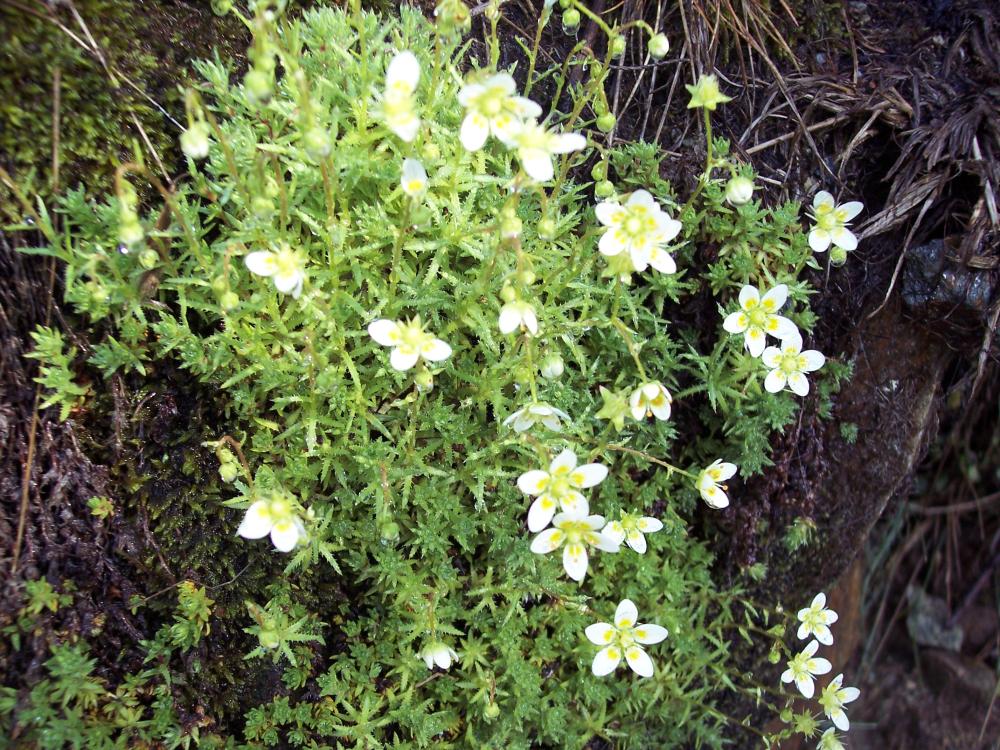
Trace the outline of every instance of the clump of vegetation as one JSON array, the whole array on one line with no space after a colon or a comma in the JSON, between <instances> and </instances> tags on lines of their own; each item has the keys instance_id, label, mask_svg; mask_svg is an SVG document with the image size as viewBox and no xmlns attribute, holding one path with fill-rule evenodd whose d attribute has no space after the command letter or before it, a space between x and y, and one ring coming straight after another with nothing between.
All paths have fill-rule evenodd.
<instances>
[{"instance_id":1,"label":"clump of vegetation","mask_svg":"<svg viewBox=\"0 0 1000 750\"><path fill-rule=\"evenodd\" d=\"M716 708L718 695L735 690L779 712L788 704L739 674L726 657L738 637L784 652L784 619L712 580L709 545L690 531L695 516L739 501L739 479L768 469L772 435L795 419L803 398L817 393L822 410L847 369L803 345L814 322L804 270L818 267L794 203L770 209L754 199L753 170L730 159L727 142L711 137L711 113L728 100L712 76L691 85L691 105L704 111L707 159L695 191L684 197L660 176L661 151L648 143L606 150L597 133L611 129L603 87L623 34L575 0L564 2L563 22L590 15L608 37L606 56L578 43L562 70L539 70L537 45L524 83L498 68L497 4L490 5L489 59L469 65L462 38L469 12L462 2L442 0L434 25L405 7L397 18L325 8L286 23L271 4L259 3L242 19L254 33L250 68L241 78L221 59L196 66L205 82L187 96L187 178L169 191L141 160L118 167L115 197L96 203L77 190L59 202L60 232L41 211L34 218L51 242L38 250L64 261L66 298L105 337L81 365L107 377L169 360L218 391L235 429L210 441L231 494L214 512L242 511L233 543L273 549L280 567L252 558L264 585L235 613L254 642L243 658L278 666L283 687L242 717L218 717L254 746L411 746L582 747L597 736L620 747L722 747L727 728L748 723ZM126 683L156 697L138 709L144 733L172 747L223 742L219 727L175 725L171 675L201 662L177 658L212 641L213 597L192 581L180 585L178 612L145 647L155 668ZM57 708L41 695L26 712L0 703L20 726L42 727L68 713L117 744L132 736L101 719L115 710L101 692L77 687ZM75 660L80 681L94 680L84 645L53 646L52 679L61 680L63 661ZM789 681L804 689L822 671L812 643L789 663ZM706 294L718 299L718 315L709 327L683 318L685 302ZM550 76L572 104L546 113L529 93ZM49 378L50 401L71 408L87 397L61 378ZM814 602L805 632L828 642L826 602ZM55 343L37 354L55 373L69 373L69 353ZM667 54L666 38L641 23L657 56ZM143 183L161 195L154 207L138 201ZM803 720L773 738L819 730ZM825 231L840 230L851 217L830 215ZM342 596L315 596L335 586Z\"/></svg>"}]
</instances>

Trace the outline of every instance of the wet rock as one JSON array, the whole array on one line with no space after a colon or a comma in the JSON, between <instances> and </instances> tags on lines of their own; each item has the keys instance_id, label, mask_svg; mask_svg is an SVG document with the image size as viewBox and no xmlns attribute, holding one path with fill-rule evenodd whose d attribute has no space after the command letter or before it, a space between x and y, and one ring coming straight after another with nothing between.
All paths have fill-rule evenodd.
<instances>
[{"instance_id":1,"label":"wet rock","mask_svg":"<svg viewBox=\"0 0 1000 750\"><path fill-rule=\"evenodd\" d=\"M987 321L989 305L995 290L994 272L985 268L976 268L957 260L944 240L934 240L910 250L907 254L902 279L902 298L909 311L931 323L945 323L952 327L977 329Z\"/></svg>"}]
</instances>

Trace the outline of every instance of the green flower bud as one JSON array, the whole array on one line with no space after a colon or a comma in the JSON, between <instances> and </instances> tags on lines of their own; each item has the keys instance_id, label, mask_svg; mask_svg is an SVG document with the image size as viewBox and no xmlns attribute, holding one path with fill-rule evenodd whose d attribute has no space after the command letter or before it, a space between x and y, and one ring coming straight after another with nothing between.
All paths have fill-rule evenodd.
<instances>
[{"instance_id":1,"label":"green flower bud","mask_svg":"<svg viewBox=\"0 0 1000 750\"><path fill-rule=\"evenodd\" d=\"M512 302L517 298L517 294L513 287L508 284L505 284L500 291L500 298L506 303Z\"/></svg>"},{"instance_id":2,"label":"green flower bud","mask_svg":"<svg viewBox=\"0 0 1000 750\"><path fill-rule=\"evenodd\" d=\"M272 649L277 648L280 643L280 640L277 632L269 628L262 629L258 636L260 644L264 649Z\"/></svg>"},{"instance_id":3,"label":"green flower bud","mask_svg":"<svg viewBox=\"0 0 1000 750\"><path fill-rule=\"evenodd\" d=\"M239 296L234 291L227 291L221 295L219 299L221 308L225 311L229 311L235 308L239 304L240 300Z\"/></svg>"},{"instance_id":4,"label":"green flower bud","mask_svg":"<svg viewBox=\"0 0 1000 750\"><path fill-rule=\"evenodd\" d=\"M303 145L308 156L314 161L320 161L329 155L331 148L331 140L329 135L324 129L317 127L313 127L306 132L303 138Z\"/></svg>"},{"instance_id":5,"label":"green flower bud","mask_svg":"<svg viewBox=\"0 0 1000 750\"><path fill-rule=\"evenodd\" d=\"M562 23L565 30L569 32L575 31L579 27L581 19L580 13L574 8L570 8L562 14Z\"/></svg>"},{"instance_id":6,"label":"green flower bud","mask_svg":"<svg viewBox=\"0 0 1000 750\"><path fill-rule=\"evenodd\" d=\"M615 190L613 185L610 181L604 180L597 183L595 187L595 195L600 198L607 198L613 195Z\"/></svg>"},{"instance_id":7,"label":"green flower bud","mask_svg":"<svg viewBox=\"0 0 1000 750\"><path fill-rule=\"evenodd\" d=\"M144 232L140 223L136 217L132 216L126 219L119 227L119 240L124 244L128 246L133 246L138 244L144 239Z\"/></svg>"},{"instance_id":8,"label":"green flower bud","mask_svg":"<svg viewBox=\"0 0 1000 750\"><path fill-rule=\"evenodd\" d=\"M780 720L785 723L791 723L793 717L793 713L791 709L787 708L781 711L779 715Z\"/></svg>"},{"instance_id":9,"label":"green flower bud","mask_svg":"<svg viewBox=\"0 0 1000 750\"><path fill-rule=\"evenodd\" d=\"M743 176L735 176L727 182L725 190L725 199L732 205L736 206L748 203L752 198L754 187L753 181Z\"/></svg>"},{"instance_id":10,"label":"green flower bud","mask_svg":"<svg viewBox=\"0 0 1000 750\"><path fill-rule=\"evenodd\" d=\"M607 177L607 162L604 161L600 161L595 163L591 170L591 176L594 181L604 181Z\"/></svg>"},{"instance_id":11,"label":"green flower bud","mask_svg":"<svg viewBox=\"0 0 1000 750\"><path fill-rule=\"evenodd\" d=\"M648 50L651 56L656 59L661 59L665 57L669 50L669 40L664 34L658 33L651 38L648 45Z\"/></svg>"},{"instance_id":12,"label":"green flower bud","mask_svg":"<svg viewBox=\"0 0 1000 750\"><path fill-rule=\"evenodd\" d=\"M212 279L211 286L213 291L218 295L220 295L228 289L228 281L226 276L220 274Z\"/></svg>"},{"instance_id":13,"label":"green flower bud","mask_svg":"<svg viewBox=\"0 0 1000 750\"><path fill-rule=\"evenodd\" d=\"M559 0L559 5L561 9L565 11L571 8L572 4L572 0Z\"/></svg>"},{"instance_id":14,"label":"green flower bud","mask_svg":"<svg viewBox=\"0 0 1000 750\"><path fill-rule=\"evenodd\" d=\"M598 129L603 132L607 133L613 130L616 124L616 118L612 113L608 112L598 117L596 122Z\"/></svg>"},{"instance_id":15,"label":"green flower bud","mask_svg":"<svg viewBox=\"0 0 1000 750\"><path fill-rule=\"evenodd\" d=\"M219 16L225 16L232 8L233 3L232 0L211 0L211 7L213 12Z\"/></svg>"},{"instance_id":16,"label":"green flower bud","mask_svg":"<svg viewBox=\"0 0 1000 750\"><path fill-rule=\"evenodd\" d=\"M96 281L90 281L85 285L92 304L99 305L99 306L105 304L108 300L110 295L108 291L103 285Z\"/></svg>"},{"instance_id":17,"label":"green flower bud","mask_svg":"<svg viewBox=\"0 0 1000 750\"><path fill-rule=\"evenodd\" d=\"M227 483L233 482L239 476L239 466L235 463L225 463L220 465L219 470L219 474L222 480Z\"/></svg>"},{"instance_id":18,"label":"green flower bud","mask_svg":"<svg viewBox=\"0 0 1000 750\"><path fill-rule=\"evenodd\" d=\"M416 372L414 378L415 384L419 392L430 392L434 387L433 375L428 369L421 369Z\"/></svg>"},{"instance_id":19,"label":"green flower bud","mask_svg":"<svg viewBox=\"0 0 1000 750\"><path fill-rule=\"evenodd\" d=\"M484 12L485 17L490 21L493 22L498 20L500 15L499 8L499 3L495 0L494 0L488 4Z\"/></svg>"},{"instance_id":20,"label":"green flower bud","mask_svg":"<svg viewBox=\"0 0 1000 750\"><path fill-rule=\"evenodd\" d=\"M540 374L547 379L557 379L564 373L564 362L561 356L556 353L551 353L542 358L540 365Z\"/></svg>"},{"instance_id":21,"label":"green flower bud","mask_svg":"<svg viewBox=\"0 0 1000 750\"><path fill-rule=\"evenodd\" d=\"M624 36L619 35L614 37L611 43L611 53L613 57L620 57L626 50L626 40Z\"/></svg>"},{"instance_id":22,"label":"green flower bud","mask_svg":"<svg viewBox=\"0 0 1000 750\"><path fill-rule=\"evenodd\" d=\"M379 530L380 536L383 542L390 543L394 542L399 538L400 532L400 527L395 521L385 521L380 525Z\"/></svg>"},{"instance_id":23,"label":"green flower bud","mask_svg":"<svg viewBox=\"0 0 1000 750\"><path fill-rule=\"evenodd\" d=\"M208 154L210 145L208 125L202 121L196 121L189 126L180 136L180 142L181 148L184 154L189 157L196 160L205 158Z\"/></svg>"},{"instance_id":24,"label":"green flower bud","mask_svg":"<svg viewBox=\"0 0 1000 750\"><path fill-rule=\"evenodd\" d=\"M421 148L421 155L424 160L428 162L432 162L438 160L442 154L439 146L432 142L428 142Z\"/></svg>"},{"instance_id":25,"label":"green flower bud","mask_svg":"<svg viewBox=\"0 0 1000 750\"><path fill-rule=\"evenodd\" d=\"M830 251L830 260L832 265L837 267L841 266L846 262L848 251L838 246L833 246Z\"/></svg>"},{"instance_id":26,"label":"green flower bud","mask_svg":"<svg viewBox=\"0 0 1000 750\"><path fill-rule=\"evenodd\" d=\"M251 211L256 218L263 220L272 216L275 210L275 204L270 198L263 196L255 196L251 202Z\"/></svg>"},{"instance_id":27,"label":"green flower bud","mask_svg":"<svg viewBox=\"0 0 1000 750\"><path fill-rule=\"evenodd\" d=\"M471 16L468 8L462 0L441 0L436 7L434 13L436 17L439 30L444 34L461 33L471 25Z\"/></svg>"},{"instance_id":28,"label":"green flower bud","mask_svg":"<svg viewBox=\"0 0 1000 750\"><path fill-rule=\"evenodd\" d=\"M533 271L529 269L524 269L518 273L518 280L525 286L529 286L534 283L537 277Z\"/></svg>"},{"instance_id":29,"label":"green flower bud","mask_svg":"<svg viewBox=\"0 0 1000 750\"><path fill-rule=\"evenodd\" d=\"M505 239L513 239L520 236L523 228L522 220L517 216L512 214L506 214L501 217L501 236Z\"/></svg>"},{"instance_id":30,"label":"green flower bud","mask_svg":"<svg viewBox=\"0 0 1000 750\"><path fill-rule=\"evenodd\" d=\"M244 87L248 100L253 104L263 103L270 99L273 92L273 83L270 75L257 68L253 68L244 76Z\"/></svg>"},{"instance_id":31,"label":"green flower bud","mask_svg":"<svg viewBox=\"0 0 1000 750\"><path fill-rule=\"evenodd\" d=\"M494 702L490 702L484 709L484 718L488 721L492 721L498 717L500 713L500 709L498 705Z\"/></svg>"},{"instance_id":32,"label":"green flower bud","mask_svg":"<svg viewBox=\"0 0 1000 750\"><path fill-rule=\"evenodd\" d=\"M139 255L139 262L142 267L147 270L150 270L157 266L159 262L159 256L157 252L151 248L145 248Z\"/></svg>"},{"instance_id":33,"label":"green flower bud","mask_svg":"<svg viewBox=\"0 0 1000 750\"><path fill-rule=\"evenodd\" d=\"M542 239L550 240L555 238L557 230L556 222L551 217L545 217L539 221L537 228L538 234Z\"/></svg>"}]
</instances>

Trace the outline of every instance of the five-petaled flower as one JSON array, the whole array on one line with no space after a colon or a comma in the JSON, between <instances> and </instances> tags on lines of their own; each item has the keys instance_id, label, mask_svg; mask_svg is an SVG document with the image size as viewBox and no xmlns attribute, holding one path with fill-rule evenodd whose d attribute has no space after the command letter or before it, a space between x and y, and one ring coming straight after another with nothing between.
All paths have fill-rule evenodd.
<instances>
[{"instance_id":1,"label":"five-petaled flower","mask_svg":"<svg viewBox=\"0 0 1000 750\"><path fill-rule=\"evenodd\" d=\"M564 154L584 149L586 145L586 137L576 133L556 133L550 132L533 120L523 122L511 131L511 145L515 148L522 167L531 178L539 182L546 182L554 177L553 155Z\"/></svg>"},{"instance_id":2,"label":"five-petaled flower","mask_svg":"<svg viewBox=\"0 0 1000 750\"><path fill-rule=\"evenodd\" d=\"M624 541L631 548L639 554L645 553L647 544L644 534L655 533L663 528L662 522L655 518L630 514L623 511L620 520L610 522L602 529L605 535L620 545Z\"/></svg>"},{"instance_id":3,"label":"five-petaled flower","mask_svg":"<svg viewBox=\"0 0 1000 750\"><path fill-rule=\"evenodd\" d=\"M511 145L515 132L524 120L534 120L542 115L542 108L530 99L515 95L516 87L513 77L506 73L496 73L480 81L468 83L458 92L458 100L467 111L460 130L460 140L465 149L473 152L481 149L491 134L507 146Z\"/></svg>"},{"instance_id":4,"label":"five-petaled flower","mask_svg":"<svg viewBox=\"0 0 1000 750\"><path fill-rule=\"evenodd\" d=\"M832 633L829 626L838 620L838 614L831 609L826 608L826 594L821 592L816 594L809 607L798 610L797 617L800 622L796 637L803 640L811 636L824 645L831 645L834 641Z\"/></svg>"},{"instance_id":5,"label":"five-petaled flower","mask_svg":"<svg viewBox=\"0 0 1000 750\"><path fill-rule=\"evenodd\" d=\"M501 332L505 334L511 333L519 328L523 328L532 335L536 335L538 331L538 322L534 307L529 303L519 298L505 304L501 309L498 320L498 325Z\"/></svg>"},{"instance_id":6,"label":"five-petaled flower","mask_svg":"<svg viewBox=\"0 0 1000 750\"><path fill-rule=\"evenodd\" d=\"M571 450L565 449L550 463L549 470L532 470L521 474L516 484L523 493L536 497L528 512L528 527L531 532L541 531L550 523L557 506L567 513L587 514L588 509L587 502L580 490L594 487L606 478L609 470L601 464L591 463L577 466L577 458Z\"/></svg>"},{"instance_id":7,"label":"five-petaled flower","mask_svg":"<svg viewBox=\"0 0 1000 750\"><path fill-rule=\"evenodd\" d=\"M710 507L721 510L729 505L729 498L726 492L727 487L722 483L734 476L737 471L737 465L718 459L700 472L696 481L696 485L701 496Z\"/></svg>"},{"instance_id":8,"label":"five-petaled flower","mask_svg":"<svg viewBox=\"0 0 1000 750\"><path fill-rule=\"evenodd\" d=\"M629 404L633 418L637 421L641 421L648 416L652 416L659 420L666 420L670 418L672 397L665 387L658 381L644 383L633 390L630 396Z\"/></svg>"},{"instance_id":9,"label":"five-petaled flower","mask_svg":"<svg viewBox=\"0 0 1000 750\"><path fill-rule=\"evenodd\" d=\"M856 236L846 227L863 209L863 204L857 200L838 205L828 191L820 191L815 195L810 213L815 223L808 236L809 246L817 253L825 252L832 244L846 251L855 251L858 242Z\"/></svg>"},{"instance_id":10,"label":"five-petaled flower","mask_svg":"<svg viewBox=\"0 0 1000 750\"><path fill-rule=\"evenodd\" d=\"M812 698L814 694L814 676L828 673L832 667L831 663L825 658L815 657L820 644L814 639L799 653L787 663L787 668L781 676L781 682L786 683L794 682L801 694L806 698Z\"/></svg>"},{"instance_id":11,"label":"five-petaled flower","mask_svg":"<svg viewBox=\"0 0 1000 750\"><path fill-rule=\"evenodd\" d=\"M238 535L248 539L259 539L269 534L272 542L276 549L282 552L290 552L306 534L303 524L295 512L293 501L285 495L279 493L267 499L257 500L249 506L237 531Z\"/></svg>"},{"instance_id":12,"label":"five-petaled flower","mask_svg":"<svg viewBox=\"0 0 1000 750\"><path fill-rule=\"evenodd\" d=\"M428 669L433 669L435 665L443 670L449 669L453 661L458 659L458 654L450 647L444 643L439 641L432 641L420 652L420 656L424 661Z\"/></svg>"},{"instance_id":13,"label":"five-petaled flower","mask_svg":"<svg viewBox=\"0 0 1000 750\"><path fill-rule=\"evenodd\" d=\"M428 177L425 169L422 163L418 160L411 158L406 158L403 163L401 175L401 187L404 193L412 198L418 198L424 195L427 189Z\"/></svg>"},{"instance_id":14,"label":"five-petaled flower","mask_svg":"<svg viewBox=\"0 0 1000 750\"><path fill-rule=\"evenodd\" d=\"M692 98L686 108L704 108L709 111L714 111L719 104L729 102L732 98L721 93L717 77L713 75L701 75L695 85L685 85Z\"/></svg>"},{"instance_id":15,"label":"five-petaled flower","mask_svg":"<svg viewBox=\"0 0 1000 750\"><path fill-rule=\"evenodd\" d=\"M283 242L275 251L255 251L248 254L245 258L245 263L248 269L256 275L273 278L276 289L283 293L290 293L295 299L300 296L305 278L304 261L301 255Z\"/></svg>"},{"instance_id":16,"label":"five-petaled flower","mask_svg":"<svg viewBox=\"0 0 1000 750\"><path fill-rule=\"evenodd\" d=\"M416 138L420 123L413 98L420 76L420 66L414 54L408 51L404 51L395 55L387 68L385 89L381 104L381 113L388 128L404 141L411 142Z\"/></svg>"},{"instance_id":17,"label":"five-petaled flower","mask_svg":"<svg viewBox=\"0 0 1000 750\"><path fill-rule=\"evenodd\" d=\"M850 723L843 706L857 699L861 693L856 687L842 687L843 679L843 674L838 674L822 691L818 701L826 714L839 730L849 731Z\"/></svg>"},{"instance_id":18,"label":"five-petaled flower","mask_svg":"<svg viewBox=\"0 0 1000 750\"><path fill-rule=\"evenodd\" d=\"M599 531L605 524L605 519L599 515L587 515L588 509L585 500L582 510L575 513L558 513L553 519L553 528L546 529L536 536L530 547L531 551L538 554L545 554L555 551L565 543L563 554L563 565L566 572L572 579L578 582L584 580L588 567L588 545L607 552L619 552L619 545Z\"/></svg>"},{"instance_id":19,"label":"five-petaled flower","mask_svg":"<svg viewBox=\"0 0 1000 750\"><path fill-rule=\"evenodd\" d=\"M569 415L559 409L544 403L536 402L514 412L503 421L504 426L510 426L516 433L522 433L532 428L536 423L540 423L554 432L559 432L562 428L562 421L570 421Z\"/></svg>"},{"instance_id":20,"label":"five-petaled flower","mask_svg":"<svg viewBox=\"0 0 1000 750\"><path fill-rule=\"evenodd\" d=\"M762 361L770 370L764 381L764 387L768 392L776 393L784 389L786 385L797 395L806 396L809 392L809 383L804 373L816 371L825 364L825 356L817 350L802 351L802 338L797 334L783 340L780 347L770 346L762 352Z\"/></svg>"},{"instance_id":21,"label":"five-petaled flower","mask_svg":"<svg viewBox=\"0 0 1000 750\"><path fill-rule=\"evenodd\" d=\"M762 296L757 288L749 284L742 288L739 295L740 310L729 314L725 318L723 326L726 331L733 334L743 333L745 346L753 357L760 357L765 347L767 333L781 341L797 334L797 329L792 321L776 313L787 301L788 287L784 284L779 284Z\"/></svg>"},{"instance_id":22,"label":"five-petaled flower","mask_svg":"<svg viewBox=\"0 0 1000 750\"><path fill-rule=\"evenodd\" d=\"M614 671L618 666L623 655L631 669L642 677L651 677L654 672L654 664L641 645L651 645L662 642L668 635L667 628L654 624L637 624L637 608L631 600L625 599L620 602L615 612L614 623L599 622L588 626L585 630L586 637L594 644L603 647L594 658L591 671L597 676L604 676Z\"/></svg>"},{"instance_id":23,"label":"five-petaled flower","mask_svg":"<svg viewBox=\"0 0 1000 750\"><path fill-rule=\"evenodd\" d=\"M659 205L647 190L635 190L624 205L615 201L604 201L596 205L595 212L598 220L606 229L599 242L598 250L606 256L616 256L623 252L628 254L635 271L642 272L650 265L659 272L670 274L676 272L676 265L672 256L662 248L678 235L682 227L680 222L670 217Z\"/></svg>"},{"instance_id":24,"label":"five-petaled flower","mask_svg":"<svg viewBox=\"0 0 1000 750\"><path fill-rule=\"evenodd\" d=\"M373 322L368 326L369 335L380 345L392 347L389 364L398 371L406 371L413 367L419 359L432 362L443 361L451 355L452 349L448 344L425 331L419 315L408 322L380 319Z\"/></svg>"}]
</instances>

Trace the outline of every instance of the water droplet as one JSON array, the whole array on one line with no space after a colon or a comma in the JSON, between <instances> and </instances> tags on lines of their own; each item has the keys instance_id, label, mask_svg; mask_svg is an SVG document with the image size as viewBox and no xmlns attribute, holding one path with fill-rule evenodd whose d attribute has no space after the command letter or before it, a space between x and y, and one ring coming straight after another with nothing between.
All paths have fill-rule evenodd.
<instances>
[{"instance_id":1,"label":"water droplet","mask_svg":"<svg viewBox=\"0 0 1000 750\"><path fill-rule=\"evenodd\" d=\"M129 254L130 250L128 246L124 243L120 243L117 247L119 253L125 255Z\"/></svg>"},{"instance_id":2,"label":"water droplet","mask_svg":"<svg viewBox=\"0 0 1000 750\"><path fill-rule=\"evenodd\" d=\"M29 216L26 216L23 221L24 224L31 226L35 225L35 221L33 217Z\"/></svg>"}]
</instances>

